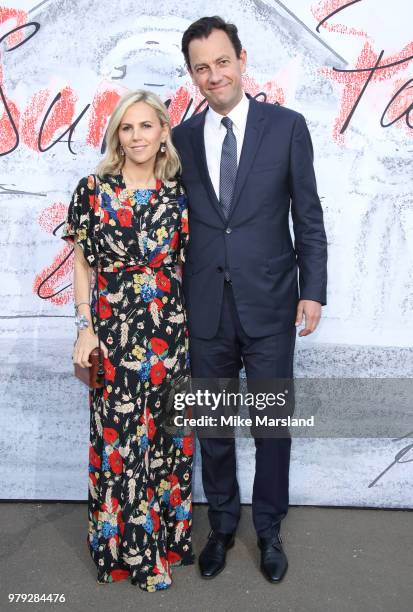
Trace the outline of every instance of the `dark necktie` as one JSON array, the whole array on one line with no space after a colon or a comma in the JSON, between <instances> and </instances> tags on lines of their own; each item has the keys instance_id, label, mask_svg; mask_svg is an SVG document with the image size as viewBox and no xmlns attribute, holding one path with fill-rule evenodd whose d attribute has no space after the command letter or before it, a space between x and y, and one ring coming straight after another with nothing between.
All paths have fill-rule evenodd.
<instances>
[{"instance_id":1,"label":"dark necktie","mask_svg":"<svg viewBox=\"0 0 413 612\"><path fill-rule=\"evenodd\" d=\"M221 122L227 130L227 132L223 142L222 148L220 168L220 187L219 198L225 218L228 218L230 210L237 172L237 141L232 129L233 123L229 117L223 117Z\"/></svg>"}]
</instances>

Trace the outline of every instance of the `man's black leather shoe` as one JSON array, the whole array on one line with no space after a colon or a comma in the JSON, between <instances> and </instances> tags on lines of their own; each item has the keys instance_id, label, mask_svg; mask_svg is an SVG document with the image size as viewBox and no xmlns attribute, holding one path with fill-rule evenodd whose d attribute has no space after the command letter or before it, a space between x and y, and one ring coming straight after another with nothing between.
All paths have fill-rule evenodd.
<instances>
[{"instance_id":1,"label":"man's black leather shoe","mask_svg":"<svg viewBox=\"0 0 413 612\"><path fill-rule=\"evenodd\" d=\"M281 581L287 570L288 566L288 560L283 550L281 537L278 533L273 536L268 538L258 538L258 545L261 550L261 563L260 568L265 578L271 582L275 583Z\"/></svg>"},{"instance_id":2,"label":"man's black leather shoe","mask_svg":"<svg viewBox=\"0 0 413 612\"><path fill-rule=\"evenodd\" d=\"M211 531L208 537L207 543L201 553L198 560L202 578L213 578L223 570L225 566L226 555L226 551L234 545L234 533L227 534Z\"/></svg>"}]
</instances>

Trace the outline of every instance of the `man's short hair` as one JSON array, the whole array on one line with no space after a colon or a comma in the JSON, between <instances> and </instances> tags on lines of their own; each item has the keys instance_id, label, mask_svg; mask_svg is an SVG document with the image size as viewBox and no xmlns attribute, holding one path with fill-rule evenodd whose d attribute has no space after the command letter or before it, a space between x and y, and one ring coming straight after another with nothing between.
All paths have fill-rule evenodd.
<instances>
[{"instance_id":1,"label":"man's short hair","mask_svg":"<svg viewBox=\"0 0 413 612\"><path fill-rule=\"evenodd\" d=\"M234 24L228 23L219 16L215 16L211 17L203 17L191 24L184 33L182 39L182 44L181 49L188 67L190 70L189 45L192 40L206 38L210 35L213 30L221 30L225 32L229 38L234 48L237 57L239 58L242 50L242 45L238 35L238 29Z\"/></svg>"}]
</instances>

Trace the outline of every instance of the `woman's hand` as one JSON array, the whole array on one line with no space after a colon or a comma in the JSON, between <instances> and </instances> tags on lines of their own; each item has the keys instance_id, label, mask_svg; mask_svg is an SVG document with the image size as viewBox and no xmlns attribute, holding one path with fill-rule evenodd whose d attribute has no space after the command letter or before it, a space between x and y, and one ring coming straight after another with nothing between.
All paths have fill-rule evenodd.
<instances>
[{"instance_id":1,"label":"woman's hand","mask_svg":"<svg viewBox=\"0 0 413 612\"><path fill-rule=\"evenodd\" d=\"M73 363L81 366L82 367L90 367L89 356L93 349L99 346L98 336L87 328L79 331L79 334L73 350ZM108 350L104 343L101 340L100 344L105 358L108 358Z\"/></svg>"}]
</instances>

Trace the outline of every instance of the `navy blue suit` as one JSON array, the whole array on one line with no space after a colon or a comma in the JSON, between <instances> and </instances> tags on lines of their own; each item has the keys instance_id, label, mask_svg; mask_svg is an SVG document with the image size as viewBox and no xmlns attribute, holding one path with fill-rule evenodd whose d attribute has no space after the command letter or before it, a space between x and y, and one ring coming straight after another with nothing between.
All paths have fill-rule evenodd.
<instances>
[{"instance_id":1,"label":"navy blue suit","mask_svg":"<svg viewBox=\"0 0 413 612\"><path fill-rule=\"evenodd\" d=\"M183 284L190 336L191 375L198 378L237 377L241 366L245 367L248 385L256 378L292 378L296 310L299 297L326 304L327 252L322 210L316 187L311 139L303 115L283 107L260 102L250 98L246 129L229 217L225 218L208 173L204 140L205 111L194 116L173 129L173 140L183 164L182 180L187 191L189 204L189 247L184 268ZM253 518L258 535L265 536L277 530L288 509L288 474L291 439L256 439L256 472L253 494ZM222 532L234 531L239 518L239 496L236 472L234 439L201 439L204 489L208 500L212 528ZM289 228L290 209L293 223L294 243ZM232 281L225 282L225 270Z\"/></svg>"}]
</instances>

